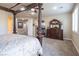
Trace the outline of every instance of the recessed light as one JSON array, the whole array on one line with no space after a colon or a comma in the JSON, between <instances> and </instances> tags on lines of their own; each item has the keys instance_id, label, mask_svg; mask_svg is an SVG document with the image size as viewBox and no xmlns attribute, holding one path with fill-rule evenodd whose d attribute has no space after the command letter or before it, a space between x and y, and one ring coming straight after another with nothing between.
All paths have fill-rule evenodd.
<instances>
[{"instance_id":1,"label":"recessed light","mask_svg":"<svg viewBox=\"0 0 79 59\"><path fill-rule=\"evenodd\" d=\"M35 15L35 12L31 12L32 15Z\"/></svg>"},{"instance_id":2,"label":"recessed light","mask_svg":"<svg viewBox=\"0 0 79 59\"><path fill-rule=\"evenodd\" d=\"M51 9L56 10L58 8L55 6Z\"/></svg>"},{"instance_id":3,"label":"recessed light","mask_svg":"<svg viewBox=\"0 0 79 59\"><path fill-rule=\"evenodd\" d=\"M32 7L31 11L35 11L34 7L33 9Z\"/></svg>"},{"instance_id":4,"label":"recessed light","mask_svg":"<svg viewBox=\"0 0 79 59\"><path fill-rule=\"evenodd\" d=\"M23 6L20 10L22 11L26 9L24 8Z\"/></svg>"}]
</instances>

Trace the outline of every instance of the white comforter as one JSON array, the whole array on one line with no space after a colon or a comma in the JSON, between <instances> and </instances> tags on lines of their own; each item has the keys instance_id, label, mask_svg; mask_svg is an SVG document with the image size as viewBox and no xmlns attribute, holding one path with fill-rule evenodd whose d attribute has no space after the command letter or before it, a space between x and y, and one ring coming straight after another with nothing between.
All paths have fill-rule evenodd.
<instances>
[{"instance_id":1,"label":"white comforter","mask_svg":"<svg viewBox=\"0 0 79 59\"><path fill-rule=\"evenodd\" d=\"M39 54L42 54L42 48L37 38L35 38L30 36L20 35L12 34L9 34L5 35L0 35L0 56L35 56Z\"/></svg>"}]
</instances>

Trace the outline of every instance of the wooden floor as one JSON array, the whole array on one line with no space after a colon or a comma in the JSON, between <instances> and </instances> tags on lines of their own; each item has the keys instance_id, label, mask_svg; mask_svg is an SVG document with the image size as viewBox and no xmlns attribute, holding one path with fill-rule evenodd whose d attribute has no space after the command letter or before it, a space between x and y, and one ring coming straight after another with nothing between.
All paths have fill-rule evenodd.
<instances>
[{"instance_id":1,"label":"wooden floor","mask_svg":"<svg viewBox=\"0 0 79 59\"><path fill-rule=\"evenodd\" d=\"M79 55L76 50L72 42L73 41L67 40L58 40L54 39L44 38L43 41L43 46L42 44L43 50L43 55L46 56L78 56Z\"/></svg>"}]
</instances>

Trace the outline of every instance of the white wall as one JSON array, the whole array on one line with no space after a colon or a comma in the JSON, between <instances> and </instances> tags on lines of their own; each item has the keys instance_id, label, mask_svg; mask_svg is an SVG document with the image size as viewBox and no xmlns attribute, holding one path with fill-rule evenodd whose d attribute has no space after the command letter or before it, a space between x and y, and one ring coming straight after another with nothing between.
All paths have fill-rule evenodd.
<instances>
[{"instance_id":1,"label":"white wall","mask_svg":"<svg viewBox=\"0 0 79 59\"><path fill-rule=\"evenodd\" d=\"M13 16L12 13L7 12L2 10L0 10L0 35L5 34L9 33L8 32L8 16Z\"/></svg>"},{"instance_id":2,"label":"white wall","mask_svg":"<svg viewBox=\"0 0 79 59\"><path fill-rule=\"evenodd\" d=\"M79 32L73 32L72 30L72 41L78 52L79 54ZM78 7L79 9L79 4L77 4L73 11L74 13L75 8L77 8ZM79 22L78 25L79 27ZM79 21L79 18L78 19Z\"/></svg>"},{"instance_id":3,"label":"white wall","mask_svg":"<svg viewBox=\"0 0 79 59\"><path fill-rule=\"evenodd\" d=\"M28 27L28 35L33 36L33 19L29 19L27 23Z\"/></svg>"}]
</instances>

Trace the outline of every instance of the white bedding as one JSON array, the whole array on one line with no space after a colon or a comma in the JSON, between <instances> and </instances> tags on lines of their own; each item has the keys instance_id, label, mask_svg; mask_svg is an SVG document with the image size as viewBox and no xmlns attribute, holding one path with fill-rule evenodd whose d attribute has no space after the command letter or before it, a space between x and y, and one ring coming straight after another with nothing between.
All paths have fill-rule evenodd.
<instances>
[{"instance_id":1,"label":"white bedding","mask_svg":"<svg viewBox=\"0 0 79 59\"><path fill-rule=\"evenodd\" d=\"M14 34L9 34L5 35L0 35L0 56L37 56L38 54L42 54L42 48L37 38L36 38L29 36L22 35Z\"/></svg>"}]
</instances>

